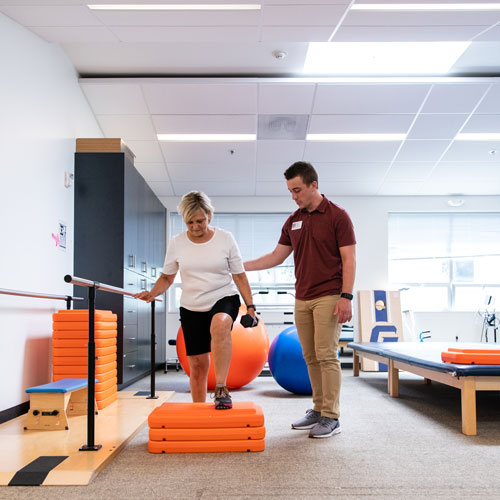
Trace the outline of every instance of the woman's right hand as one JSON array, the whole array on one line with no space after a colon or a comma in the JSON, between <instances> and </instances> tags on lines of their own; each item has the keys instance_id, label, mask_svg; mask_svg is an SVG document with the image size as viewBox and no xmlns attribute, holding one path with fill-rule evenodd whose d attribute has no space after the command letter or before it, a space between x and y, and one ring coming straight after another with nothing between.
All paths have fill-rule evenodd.
<instances>
[{"instance_id":1,"label":"woman's right hand","mask_svg":"<svg viewBox=\"0 0 500 500\"><path fill-rule=\"evenodd\" d=\"M154 299L154 298L151 293L152 292L146 291L142 291L144 292L139 292L141 293L134 294L134 298L136 298L147 302L148 303L152 302Z\"/></svg>"}]
</instances>

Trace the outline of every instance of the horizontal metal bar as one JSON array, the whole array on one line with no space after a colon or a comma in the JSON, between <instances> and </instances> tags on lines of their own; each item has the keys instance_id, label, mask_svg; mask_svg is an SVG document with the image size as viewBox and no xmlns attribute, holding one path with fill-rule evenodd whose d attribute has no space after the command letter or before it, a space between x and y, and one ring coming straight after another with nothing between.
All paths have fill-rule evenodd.
<instances>
[{"instance_id":1,"label":"horizontal metal bar","mask_svg":"<svg viewBox=\"0 0 500 500\"><path fill-rule=\"evenodd\" d=\"M1 294L26 297L37 298L51 299L58 300L67 300L80 301L85 300L80 297L76 297L60 295L44 294L33 292L21 291L4 289L0 289L0 294Z\"/></svg>"},{"instance_id":2,"label":"horizontal metal bar","mask_svg":"<svg viewBox=\"0 0 500 500\"><path fill-rule=\"evenodd\" d=\"M64 278L64 281L75 285L89 288L90 287L94 287L98 290L106 291L106 292L119 294L125 296L134 297L134 294L125 290L121 288L81 278L77 277L74 277L70 275L66 275ZM155 301L162 302L162 299L158 298L154 298Z\"/></svg>"}]
</instances>

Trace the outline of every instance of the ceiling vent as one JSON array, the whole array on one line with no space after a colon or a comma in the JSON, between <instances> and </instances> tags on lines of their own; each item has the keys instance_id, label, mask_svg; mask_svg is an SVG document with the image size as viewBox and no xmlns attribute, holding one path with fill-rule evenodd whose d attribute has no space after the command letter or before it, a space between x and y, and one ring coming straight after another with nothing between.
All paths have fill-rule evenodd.
<instances>
[{"instance_id":1,"label":"ceiling vent","mask_svg":"<svg viewBox=\"0 0 500 500\"><path fill-rule=\"evenodd\" d=\"M305 140L307 130L309 115L258 115L258 140Z\"/></svg>"}]
</instances>

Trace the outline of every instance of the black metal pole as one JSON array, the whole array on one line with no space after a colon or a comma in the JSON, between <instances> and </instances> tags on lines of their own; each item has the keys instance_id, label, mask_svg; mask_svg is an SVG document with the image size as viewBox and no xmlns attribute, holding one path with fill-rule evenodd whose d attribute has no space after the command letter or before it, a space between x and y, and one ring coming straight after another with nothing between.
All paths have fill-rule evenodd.
<instances>
[{"instance_id":1,"label":"black metal pole","mask_svg":"<svg viewBox=\"0 0 500 500\"><path fill-rule=\"evenodd\" d=\"M94 444L95 434L95 301L96 289L95 285L88 288L89 316L89 328L88 351L88 397L87 420L87 444L81 447L79 451L96 451L102 448L100 444L96 445Z\"/></svg>"},{"instance_id":2,"label":"black metal pole","mask_svg":"<svg viewBox=\"0 0 500 500\"><path fill-rule=\"evenodd\" d=\"M72 301L72 297L68 296L67 296L66 300L66 304L67 310L70 310L71 308Z\"/></svg>"},{"instance_id":3,"label":"black metal pole","mask_svg":"<svg viewBox=\"0 0 500 500\"><path fill-rule=\"evenodd\" d=\"M150 375L151 387L150 396L147 397L147 399L158 399L158 396L155 395L155 350L156 346L155 323L155 302L154 299L151 303L151 360Z\"/></svg>"}]
</instances>

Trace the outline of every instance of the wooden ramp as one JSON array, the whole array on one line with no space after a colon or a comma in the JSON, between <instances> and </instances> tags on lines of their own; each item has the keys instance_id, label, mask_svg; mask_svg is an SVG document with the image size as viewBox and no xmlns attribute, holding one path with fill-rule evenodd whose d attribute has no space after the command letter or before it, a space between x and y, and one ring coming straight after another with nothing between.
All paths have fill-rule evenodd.
<instances>
[{"instance_id":1,"label":"wooden ramp","mask_svg":"<svg viewBox=\"0 0 500 500\"><path fill-rule=\"evenodd\" d=\"M87 485L126 445L141 429L147 422L148 416L156 407L169 400L174 396L174 392L157 392L158 399L148 399L144 396L134 396L135 392L120 391L116 402L99 412L95 420L95 444L102 444L100 451L79 451L80 447L87 443L87 416L75 416L70 419L70 430L50 431L23 430L26 414L0 425L0 442L2 446L2 452L0 456L0 486L32 480L36 482L36 477L43 479L37 484L46 485Z\"/></svg>"}]
</instances>

